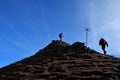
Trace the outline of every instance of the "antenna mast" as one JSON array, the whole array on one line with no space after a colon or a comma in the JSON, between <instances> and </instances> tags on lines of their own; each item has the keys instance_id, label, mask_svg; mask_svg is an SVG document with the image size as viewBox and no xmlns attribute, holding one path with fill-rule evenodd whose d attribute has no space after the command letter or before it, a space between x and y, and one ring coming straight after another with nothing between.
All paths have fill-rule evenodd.
<instances>
[{"instance_id":1,"label":"antenna mast","mask_svg":"<svg viewBox=\"0 0 120 80\"><path fill-rule=\"evenodd\" d=\"M86 48L88 45L88 32L90 32L90 28L85 27L87 28L85 28L86 34Z\"/></svg>"}]
</instances>

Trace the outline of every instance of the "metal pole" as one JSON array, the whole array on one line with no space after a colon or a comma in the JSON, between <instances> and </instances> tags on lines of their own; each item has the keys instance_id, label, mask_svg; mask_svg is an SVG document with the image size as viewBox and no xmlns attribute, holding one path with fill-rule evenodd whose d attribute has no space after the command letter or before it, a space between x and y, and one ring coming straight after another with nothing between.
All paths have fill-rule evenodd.
<instances>
[{"instance_id":1,"label":"metal pole","mask_svg":"<svg viewBox=\"0 0 120 80\"><path fill-rule=\"evenodd\" d=\"M86 34L86 48L88 45L88 33L90 30L90 28L85 28Z\"/></svg>"},{"instance_id":2,"label":"metal pole","mask_svg":"<svg viewBox=\"0 0 120 80\"><path fill-rule=\"evenodd\" d=\"M86 29L86 46L87 48L87 44L88 36L88 29Z\"/></svg>"}]
</instances>

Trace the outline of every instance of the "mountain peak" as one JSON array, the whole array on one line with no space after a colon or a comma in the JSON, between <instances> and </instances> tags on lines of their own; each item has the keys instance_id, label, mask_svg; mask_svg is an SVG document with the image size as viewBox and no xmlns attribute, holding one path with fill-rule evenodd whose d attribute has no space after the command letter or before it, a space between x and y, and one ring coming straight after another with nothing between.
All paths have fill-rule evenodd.
<instances>
[{"instance_id":1,"label":"mountain peak","mask_svg":"<svg viewBox=\"0 0 120 80\"><path fill-rule=\"evenodd\" d=\"M59 80L59 79L66 80L106 80L119 80L120 76L120 72L119 74L120 68L120 63L119 65L120 59L118 58L113 57L115 56L105 55L101 54L89 48L86 49L86 46L81 42L76 42L72 44L72 45L65 42L63 42L56 40L54 40L43 49L38 52L34 55L30 57L24 59L15 63L9 65L0 69L0 80L42 80L54 80L52 79Z\"/></svg>"},{"instance_id":2,"label":"mountain peak","mask_svg":"<svg viewBox=\"0 0 120 80\"><path fill-rule=\"evenodd\" d=\"M64 53L67 52L65 53L72 52L85 53L86 51L87 50L85 45L83 44L85 43L80 42L76 42L71 45L71 44L61 41L57 40L51 40L53 41L49 44L43 49L38 52L39 54L39 52L43 52L48 53L46 52L51 53L49 52L54 53Z\"/></svg>"}]
</instances>

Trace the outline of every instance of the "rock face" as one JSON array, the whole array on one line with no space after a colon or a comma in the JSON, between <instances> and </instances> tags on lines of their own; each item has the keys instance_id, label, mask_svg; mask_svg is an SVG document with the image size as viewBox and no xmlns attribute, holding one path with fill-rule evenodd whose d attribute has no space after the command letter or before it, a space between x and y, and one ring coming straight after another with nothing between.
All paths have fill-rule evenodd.
<instances>
[{"instance_id":1,"label":"rock face","mask_svg":"<svg viewBox=\"0 0 120 80\"><path fill-rule=\"evenodd\" d=\"M48 46L38 52L34 55L30 57L24 59L15 63L9 65L0 69L0 80L119 80L120 78L120 59L109 55L104 55L97 52L91 49L87 50L83 43L79 42L77 42L71 45L67 43L53 40Z\"/></svg>"}]
</instances>

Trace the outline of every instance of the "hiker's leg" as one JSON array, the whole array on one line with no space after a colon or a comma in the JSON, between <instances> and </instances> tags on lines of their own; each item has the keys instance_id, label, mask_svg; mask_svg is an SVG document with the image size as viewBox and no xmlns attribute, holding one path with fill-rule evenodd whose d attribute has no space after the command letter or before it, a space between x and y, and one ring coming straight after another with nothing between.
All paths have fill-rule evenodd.
<instances>
[{"instance_id":1,"label":"hiker's leg","mask_svg":"<svg viewBox=\"0 0 120 80\"><path fill-rule=\"evenodd\" d=\"M102 49L104 52L104 54L106 54L105 47L105 45L102 45Z\"/></svg>"}]
</instances>

